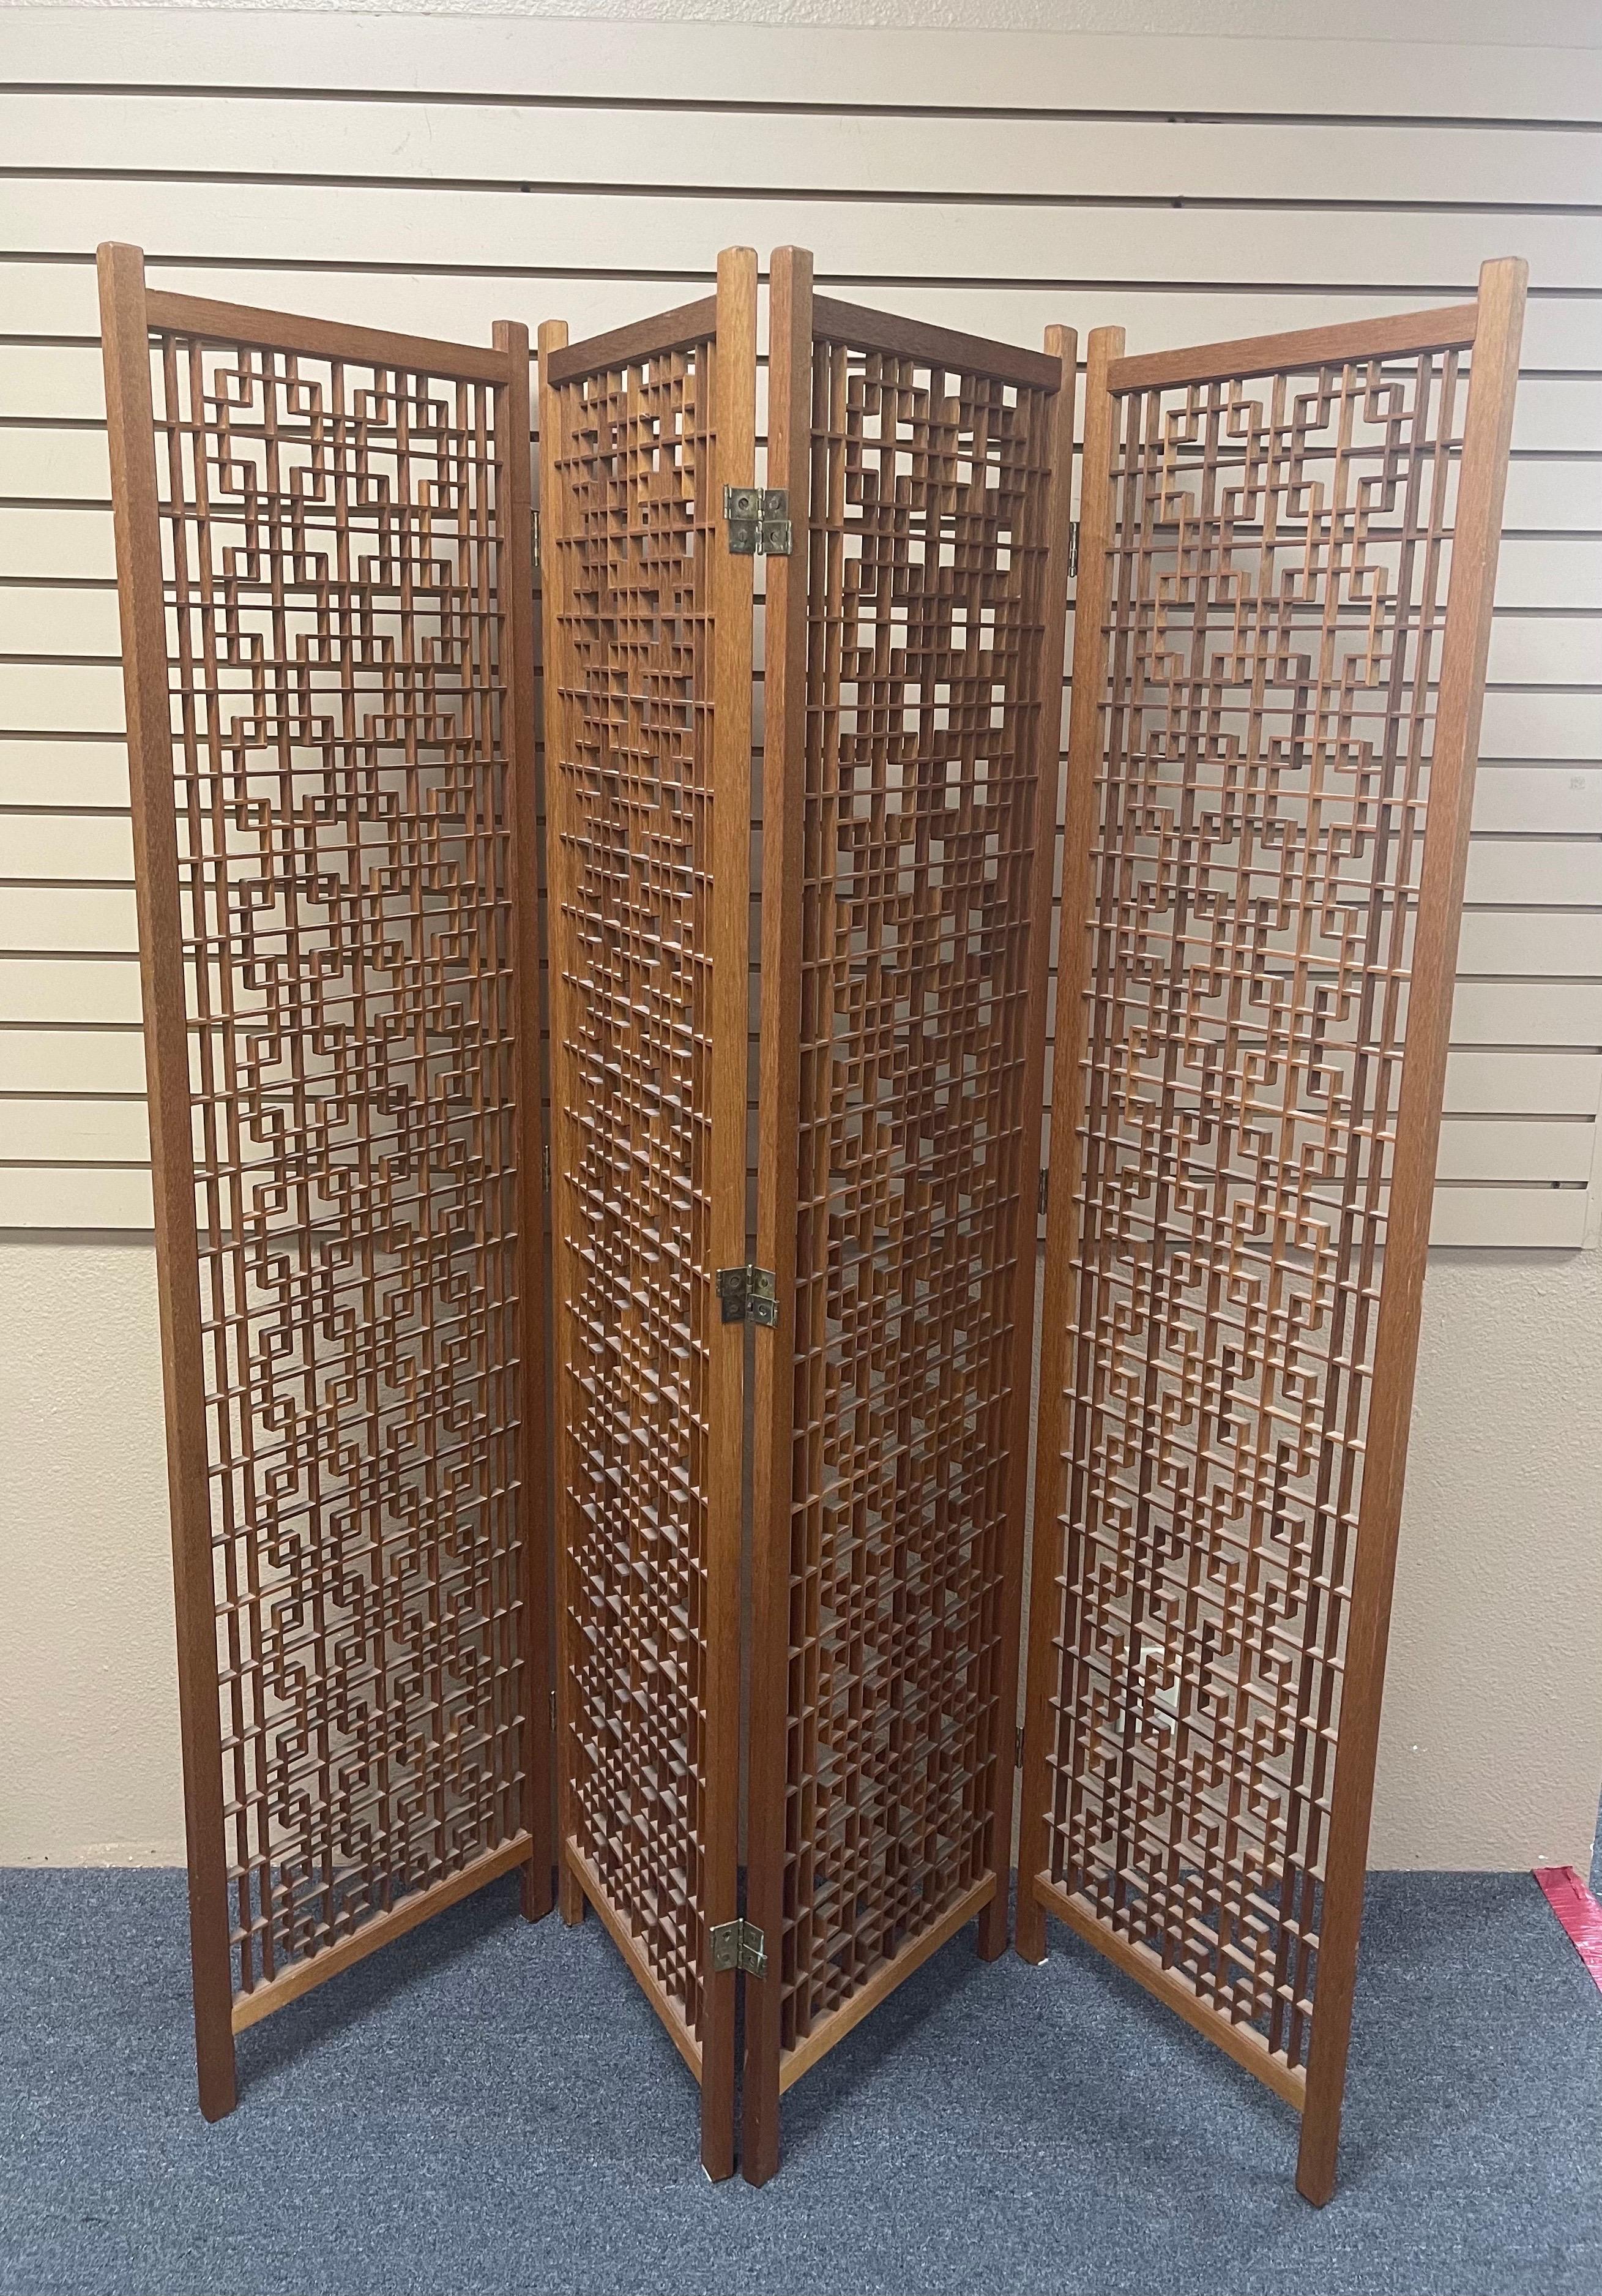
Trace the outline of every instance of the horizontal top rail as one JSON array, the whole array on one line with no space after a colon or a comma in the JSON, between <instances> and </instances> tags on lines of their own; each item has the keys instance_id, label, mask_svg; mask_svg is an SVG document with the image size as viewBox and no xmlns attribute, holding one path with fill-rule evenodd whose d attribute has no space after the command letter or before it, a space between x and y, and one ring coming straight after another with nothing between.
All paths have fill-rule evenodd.
<instances>
[{"instance_id":1,"label":"horizontal top rail","mask_svg":"<svg viewBox=\"0 0 1602 2296\"><path fill-rule=\"evenodd\" d=\"M553 386L594 373L616 371L655 357L664 357L714 340L717 328L717 298L714 295L592 337L550 354L545 362L545 379Z\"/></svg>"},{"instance_id":2,"label":"horizontal top rail","mask_svg":"<svg viewBox=\"0 0 1602 2296\"><path fill-rule=\"evenodd\" d=\"M813 339L836 342L855 349L911 358L1033 389L1052 391L1061 387L1061 364L1044 353L816 295L813 302Z\"/></svg>"},{"instance_id":3,"label":"horizontal top rail","mask_svg":"<svg viewBox=\"0 0 1602 2296\"><path fill-rule=\"evenodd\" d=\"M1244 380L1280 372L1311 371L1323 365L1472 347L1477 322L1478 304L1470 303L1352 322L1341 324L1124 357L1109 364L1107 387L1114 394L1219 381Z\"/></svg>"},{"instance_id":4,"label":"horizontal top rail","mask_svg":"<svg viewBox=\"0 0 1602 2296\"><path fill-rule=\"evenodd\" d=\"M511 374L510 355L494 349L348 324L153 290L145 298L150 329L219 344L228 343L455 379L504 385Z\"/></svg>"}]
</instances>

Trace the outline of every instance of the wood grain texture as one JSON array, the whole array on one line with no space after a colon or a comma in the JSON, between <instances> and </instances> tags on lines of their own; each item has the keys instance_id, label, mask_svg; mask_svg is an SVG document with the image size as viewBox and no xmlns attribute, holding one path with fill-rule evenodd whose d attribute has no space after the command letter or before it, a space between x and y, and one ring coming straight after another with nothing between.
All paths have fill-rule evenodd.
<instances>
[{"instance_id":1,"label":"wood grain texture","mask_svg":"<svg viewBox=\"0 0 1602 2296\"><path fill-rule=\"evenodd\" d=\"M1050 392L1058 387L1058 373L1049 356L1007 343L827 297L813 296L813 330L815 340L848 345L860 352L878 352L911 358L923 365L943 362L952 370Z\"/></svg>"},{"instance_id":2,"label":"wood grain texture","mask_svg":"<svg viewBox=\"0 0 1602 2296\"><path fill-rule=\"evenodd\" d=\"M1109 372L1108 389L1117 393L1232 380L1285 372L1309 373L1353 358L1373 360L1416 357L1420 351L1468 348L1474 342L1477 305L1472 302L1439 309L1249 338L1174 352L1164 351L1121 358Z\"/></svg>"},{"instance_id":3,"label":"wood grain texture","mask_svg":"<svg viewBox=\"0 0 1602 2296\"><path fill-rule=\"evenodd\" d=\"M716 296L701 299L666 313L634 322L573 344L552 345L545 371L548 381L552 386L612 369L625 370L645 360L665 357L704 344L714 337L718 324L719 302Z\"/></svg>"},{"instance_id":4,"label":"wood grain texture","mask_svg":"<svg viewBox=\"0 0 1602 2296\"><path fill-rule=\"evenodd\" d=\"M505 381L506 359L495 350L385 330L349 326L346 324L157 290L147 293L148 322L152 330L220 346L233 345L302 354L316 359L331 358L495 384Z\"/></svg>"}]
</instances>

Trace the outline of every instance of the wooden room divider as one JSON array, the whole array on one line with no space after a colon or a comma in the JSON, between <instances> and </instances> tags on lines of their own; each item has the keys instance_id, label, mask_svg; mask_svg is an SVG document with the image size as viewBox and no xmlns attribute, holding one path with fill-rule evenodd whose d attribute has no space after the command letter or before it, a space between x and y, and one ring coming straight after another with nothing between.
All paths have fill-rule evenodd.
<instances>
[{"instance_id":1,"label":"wooden room divider","mask_svg":"<svg viewBox=\"0 0 1602 2296\"><path fill-rule=\"evenodd\" d=\"M484 350L146 291L139 250L110 245L99 262L135 846L176 1585L195 2018L202 2110L215 2119L235 2104L234 2033L513 1866L531 1919L550 1905L539 1051L535 951L534 709L527 332L507 324Z\"/></svg>"},{"instance_id":2,"label":"wooden room divider","mask_svg":"<svg viewBox=\"0 0 1602 2296\"><path fill-rule=\"evenodd\" d=\"M1127 359L1116 330L1091 338L1042 1293L1038 1226L1071 508L1076 338L1026 350L814 293L810 256L772 257L762 467L756 255L732 249L698 303L539 357L552 1152L556 1756L549 1699L527 337L503 325L492 351L148 293L133 250L101 250L113 488L128 702L175 1536L197 2034L211 2115L233 2102L233 2033L479 1883L519 1866L529 1915L593 1907L701 2088L701 2160L757 2183L774 2170L781 2095L969 1920L1002 1948L1022 1767L1019 1953L1057 1916L1304 2113L1298 2184L1332 2191L1476 742L1524 284L1516 263L1487 266L1477 303L1287 337ZM1026 1723L1018 1728L1028 1460L1036 1454Z\"/></svg>"},{"instance_id":3,"label":"wooden room divider","mask_svg":"<svg viewBox=\"0 0 1602 2296\"><path fill-rule=\"evenodd\" d=\"M1298 334L1127 359L1116 328L1090 337L1042 1375L1018 1951L1041 1960L1048 1912L1069 1924L1304 2113L1298 2185L1320 2204L1333 2192L1397 1534L1524 287L1522 263L1487 265L1475 304Z\"/></svg>"}]
</instances>

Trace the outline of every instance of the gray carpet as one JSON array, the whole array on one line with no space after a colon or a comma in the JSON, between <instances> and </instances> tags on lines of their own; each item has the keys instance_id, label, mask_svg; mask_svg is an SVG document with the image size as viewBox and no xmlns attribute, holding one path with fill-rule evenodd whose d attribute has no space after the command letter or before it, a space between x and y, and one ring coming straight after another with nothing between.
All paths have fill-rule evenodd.
<instances>
[{"instance_id":1,"label":"gray carpet","mask_svg":"<svg viewBox=\"0 0 1602 2296\"><path fill-rule=\"evenodd\" d=\"M978 1964L969 1934L955 1940L791 2093L785 2105L786 2165L766 2191L707 2184L697 2167L694 2086L598 1925L522 1924L510 1882L470 1900L242 2037L241 2110L208 2128L192 2103L182 1878L167 1873L0 1874L0 2288L12 2292L358 2296L358 2292L775 2292L775 2296L1030 2292L1249 2296L1249 2292L1596 2294L1602 2286L1602 1997L1526 1876L1377 1876L1371 1886L1338 2197L1320 2214L1294 2195L1295 2116L1055 1925L1047 1965Z\"/></svg>"}]
</instances>

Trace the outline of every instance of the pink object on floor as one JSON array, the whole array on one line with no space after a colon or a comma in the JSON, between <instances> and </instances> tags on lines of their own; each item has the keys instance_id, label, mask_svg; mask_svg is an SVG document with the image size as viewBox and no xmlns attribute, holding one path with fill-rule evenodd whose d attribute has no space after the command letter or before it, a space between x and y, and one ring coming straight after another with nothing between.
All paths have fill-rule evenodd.
<instances>
[{"instance_id":1,"label":"pink object on floor","mask_svg":"<svg viewBox=\"0 0 1602 2296\"><path fill-rule=\"evenodd\" d=\"M1573 1867L1535 1868L1534 1875L1563 1928L1575 1947L1598 1989L1602 1991L1602 1906Z\"/></svg>"}]
</instances>

